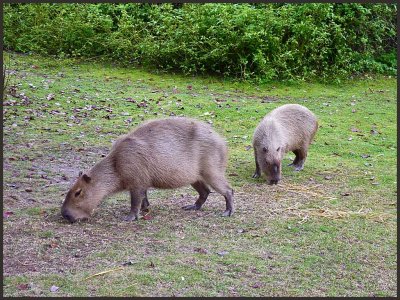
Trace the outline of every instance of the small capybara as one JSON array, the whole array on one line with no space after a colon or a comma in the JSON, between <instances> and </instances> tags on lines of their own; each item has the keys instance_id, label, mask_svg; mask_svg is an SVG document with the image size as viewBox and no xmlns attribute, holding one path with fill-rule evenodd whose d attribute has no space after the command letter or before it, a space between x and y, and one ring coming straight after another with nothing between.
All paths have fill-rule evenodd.
<instances>
[{"instance_id":1,"label":"small capybara","mask_svg":"<svg viewBox=\"0 0 400 300\"><path fill-rule=\"evenodd\" d=\"M192 205L181 207L186 210L199 210L206 200L210 192L210 187L225 197L226 203L226 209L222 216L230 216L234 213L233 192L224 175L227 163L227 149L226 142L212 129L210 125L190 118L176 117L172 118L148 121L115 141L109 154L95 165L86 173L80 173L77 180L67 194L61 209L62 216L71 222L78 220L87 219L102 200L109 195L126 190L130 192L131 204L131 210L125 220L139 219L139 208L146 209L149 204L147 197L147 189L152 188L170 189L182 187L190 184L199 194L197 201Z\"/></svg>"},{"instance_id":2,"label":"small capybara","mask_svg":"<svg viewBox=\"0 0 400 300\"><path fill-rule=\"evenodd\" d=\"M261 171L266 175L268 184L277 184L281 177L281 162L284 156L287 152L292 151L295 155L295 159L290 165L294 166L296 171L302 170L307 156L308 148L318 128L317 118L310 110L303 106L296 104L286 104L275 109L266 115L256 128L253 138L253 144L256 168L253 178L260 177Z\"/></svg>"}]
</instances>

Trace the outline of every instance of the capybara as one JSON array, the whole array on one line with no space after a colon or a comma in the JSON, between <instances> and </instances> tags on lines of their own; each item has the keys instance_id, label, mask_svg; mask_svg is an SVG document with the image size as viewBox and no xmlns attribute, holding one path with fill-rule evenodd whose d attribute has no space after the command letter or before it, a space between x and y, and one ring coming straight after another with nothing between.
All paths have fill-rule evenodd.
<instances>
[{"instance_id":1,"label":"capybara","mask_svg":"<svg viewBox=\"0 0 400 300\"><path fill-rule=\"evenodd\" d=\"M186 210L199 210L206 200L210 192L210 187L225 197L226 203L226 209L222 216L230 216L234 213L233 192L224 175L227 163L227 149L226 142L212 129L210 125L190 118L177 117L148 121L127 134L117 139L108 155L96 164L86 173L80 174L77 180L67 194L61 209L62 216L71 222L82 219L87 219L104 197L125 190L130 191L131 209L125 220L139 219L139 208L146 209L149 204L147 198L147 189L152 188L170 189L182 187L190 184L199 194L197 201L192 205L181 207Z\"/></svg>"},{"instance_id":2,"label":"capybara","mask_svg":"<svg viewBox=\"0 0 400 300\"><path fill-rule=\"evenodd\" d=\"M260 177L260 170L266 175L268 184L277 184L281 177L281 162L284 156L287 152L292 151L295 155L295 159L290 165L294 166L296 171L302 170L307 156L308 148L318 128L317 118L310 110L303 106L296 104L285 104L269 112L258 125L254 133L253 140L253 144L256 168L253 178Z\"/></svg>"}]
</instances>

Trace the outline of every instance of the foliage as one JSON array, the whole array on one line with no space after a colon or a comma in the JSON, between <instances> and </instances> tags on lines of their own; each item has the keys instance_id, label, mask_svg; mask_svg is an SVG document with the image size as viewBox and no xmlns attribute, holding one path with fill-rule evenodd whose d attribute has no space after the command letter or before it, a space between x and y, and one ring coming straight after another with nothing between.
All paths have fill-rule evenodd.
<instances>
[{"instance_id":1,"label":"foliage","mask_svg":"<svg viewBox=\"0 0 400 300\"><path fill-rule=\"evenodd\" d=\"M365 72L396 74L397 62L395 52L397 47L396 32L396 20L397 8L396 4L320 3L294 4L218 4L214 3L198 4L140 4L136 3L118 4L57 4L43 3L39 4L9 4L4 6L4 47L9 50L24 52L35 52L41 54L87 58L102 58L126 64L135 64L158 69L180 71L186 74L209 73L244 79L256 78L260 81L268 81L272 79L294 79L342 77Z\"/></svg>"}]
</instances>

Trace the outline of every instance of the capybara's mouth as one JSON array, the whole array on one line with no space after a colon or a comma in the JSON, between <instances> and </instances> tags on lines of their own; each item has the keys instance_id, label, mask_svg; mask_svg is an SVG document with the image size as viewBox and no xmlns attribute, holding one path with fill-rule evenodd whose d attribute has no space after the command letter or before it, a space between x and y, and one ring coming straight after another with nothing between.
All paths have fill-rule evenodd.
<instances>
[{"instance_id":1,"label":"capybara's mouth","mask_svg":"<svg viewBox=\"0 0 400 300\"><path fill-rule=\"evenodd\" d=\"M89 218L85 217L79 218L75 218L68 214L64 214L63 216L65 219L71 223L82 222L80 221L85 221Z\"/></svg>"},{"instance_id":2,"label":"capybara's mouth","mask_svg":"<svg viewBox=\"0 0 400 300\"><path fill-rule=\"evenodd\" d=\"M84 222L88 220L88 218L86 217L82 218L70 219L68 221L71 223L75 223Z\"/></svg>"},{"instance_id":3,"label":"capybara's mouth","mask_svg":"<svg viewBox=\"0 0 400 300\"><path fill-rule=\"evenodd\" d=\"M71 223L71 224L76 222L78 220L76 219L68 218L64 218L70 223Z\"/></svg>"},{"instance_id":4,"label":"capybara's mouth","mask_svg":"<svg viewBox=\"0 0 400 300\"><path fill-rule=\"evenodd\" d=\"M71 214L65 213L63 212L62 214L63 218L64 218L71 223L73 223L77 220L70 215Z\"/></svg>"}]
</instances>

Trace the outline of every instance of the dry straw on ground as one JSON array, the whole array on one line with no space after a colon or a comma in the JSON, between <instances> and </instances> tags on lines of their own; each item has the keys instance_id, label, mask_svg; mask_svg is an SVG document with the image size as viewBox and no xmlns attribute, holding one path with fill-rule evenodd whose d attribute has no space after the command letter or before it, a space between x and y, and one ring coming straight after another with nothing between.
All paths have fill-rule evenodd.
<instances>
[{"instance_id":1,"label":"dry straw on ground","mask_svg":"<svg viewBox=\"0 0 400 300\"><path fill-rule=\"evenodd\" d=\"M370 208L363 208L363 207L356 211L348 210L336 210L325 206L314 208L303 208L300 206L304 205L304 200L303 203L297 202L291 206L283 208L272 209L270 212L273 214L284 214L301 218L300 223L305 223L311 217L319 217L333 219L342 219L352 217L363 217L378 222L384 222L395 217L393 214L381 212L375 212ZM285 186L285 191L295 193L300 195L302 199L308 199L315 198L327 200L333 200L337 198L325 195L323 191L317 189L323 186L321 185L314 185L311 190L309 186L303 186L287 184Z\"/></svg>"}]
</instances>

